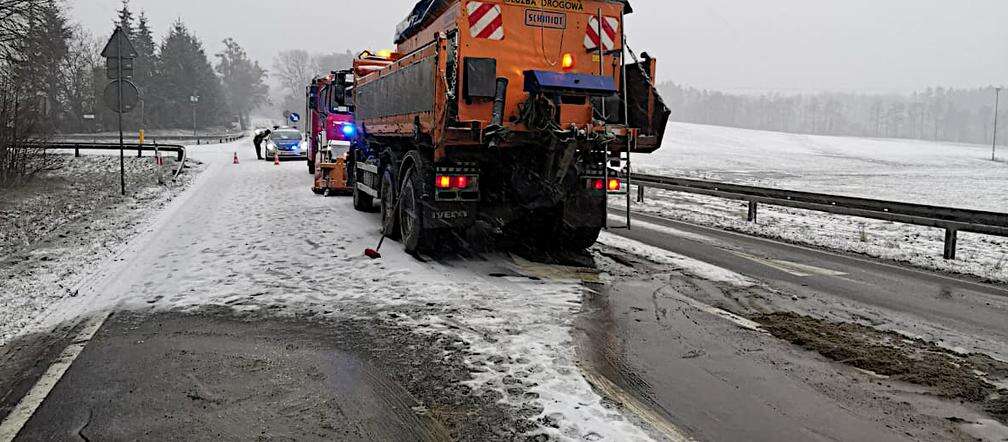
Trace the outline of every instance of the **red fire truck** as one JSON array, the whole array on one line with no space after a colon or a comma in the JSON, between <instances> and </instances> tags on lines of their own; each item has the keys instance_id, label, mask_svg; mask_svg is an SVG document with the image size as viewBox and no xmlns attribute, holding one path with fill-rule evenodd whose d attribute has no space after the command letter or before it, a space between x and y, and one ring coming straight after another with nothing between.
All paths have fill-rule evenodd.
<instances>
[{"instance_id":1,"label":"red fire truck","mask_svg":"<svg viewBox=\"0 0 1008 442\"><path fill-rule=\"evenodd\" d=\"M307 122L305 132L308 143L308 172L314 175L313 192L326 195L339 194L349 194L352 189L347 167L347 156L355 142L359 139L358 130L353 117L353 109L348 91L354 82L351 70L333 72L328 75L314 79L306 90L306 110Z\"/></svg>"}]
</instances>

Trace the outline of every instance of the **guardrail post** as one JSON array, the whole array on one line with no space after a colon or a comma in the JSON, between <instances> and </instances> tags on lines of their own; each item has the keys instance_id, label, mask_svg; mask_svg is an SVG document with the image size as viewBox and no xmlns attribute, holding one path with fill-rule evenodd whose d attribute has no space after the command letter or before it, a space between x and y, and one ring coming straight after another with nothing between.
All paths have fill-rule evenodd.
<instances>
[{"instance_id":1,"label":"guardrail post","mask_svg":"<svg viewBox=\"0 0 1008 442\"><path fill-rule=\"evenodd\" d=\"M644 203L645 201L645 186L641 185L638 184L637 189L638 187L638 191L637 202L640 203Z\"/></svg>"},{"instance_id":2,"label":"guardrail post","mask_svg":"<svg viewBox=\"0 0 1008 442\"><path fill-rule=\"evenodd\" d=\"M949 260L956 260L957 238L957 230L953 229L946 229L945 236L944 259Z\"/></svg>"},{"instance_id":3,"label":"guardrail post","mask_svg":"<svg viewBox=\"0 0 1008 442\"><path fill-rule=\"evenodd\" d=\"M748 204L748 209L747 222L752 223L757 223L758 207L758 202L754 201L750 201Z\"/></svg>"}]
</instances>

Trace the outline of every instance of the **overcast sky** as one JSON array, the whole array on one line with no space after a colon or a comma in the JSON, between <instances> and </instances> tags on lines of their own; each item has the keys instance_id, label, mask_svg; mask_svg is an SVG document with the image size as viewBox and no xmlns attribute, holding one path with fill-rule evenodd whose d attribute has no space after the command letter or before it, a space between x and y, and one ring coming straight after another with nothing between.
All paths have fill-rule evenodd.
<instances>
[{"instance_id":1,"label":"overcast sky","mask_svg":"<svg viewBox=\"0 0 1008 442\"><path fill-rule=\"evenodd\" d=\"M934 85L969 87L1008 83L1008 0L637 0L632 2L637 12L628 19L629 45L637 51L647 51L660 60L659 80L730 91L841 91L904 92ZM297 0L131 0L133 11L147 11L159 40L173 20L180 18L202 39L211 55L218 50L222 39L232 36L266 67L271 66L273 55L281 49L302 48L315 52L390 48L395 25L404 18L414 2L409 0L321 1ZM66 0L73 10L72 16L95 34L108 34L121 0Z\"/></svg>"}]
</instances>

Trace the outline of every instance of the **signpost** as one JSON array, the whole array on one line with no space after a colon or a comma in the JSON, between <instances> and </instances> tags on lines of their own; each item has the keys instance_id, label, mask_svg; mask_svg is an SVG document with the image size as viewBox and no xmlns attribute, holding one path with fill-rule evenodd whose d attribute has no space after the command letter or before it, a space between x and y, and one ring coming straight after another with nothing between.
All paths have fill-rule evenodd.
<instances>
[{"instance_id":1,"label":"signpost","mask_svg":"<svg viewBox=\"0 0 1008 442\"><path fill-rule=\"evenodd\" d=\"M120 145L120 172L121 194L125 196L124 145L124 140L122 124L122 114L131 111L136 105L139 98L139 92L135 85L129 80L133 74L133 62L137 57L137 52L126 34L121 28L117 27L101 54L106 60L107 79L113 80L106 88L104 96L106 105L117 113Z\"/></svg>"},{"instance_id":2,"label":"signpost","mask_svg":"<svg viewBox=\"0 0 1008 442\"><path fill-rule=\"evenodd\" d=\"M192 105L193 125L193 137L198 139L197 130L197 120L196 107L199 101L199 96L193 95L189 97Z\"/></svg>"},{"instance_id":3,"label":"signpost","mask_svg":"<svg viewBox=\"0 0 1008 442\"><path fill-rule=\"evenodd\" d=\"M992 143L992 161L996 161L996 145L997 141L998 119L999 95L1000 95L1001 87L995 88L996 98L994 112L993 140Z\"/></svg>"}]
</instances>

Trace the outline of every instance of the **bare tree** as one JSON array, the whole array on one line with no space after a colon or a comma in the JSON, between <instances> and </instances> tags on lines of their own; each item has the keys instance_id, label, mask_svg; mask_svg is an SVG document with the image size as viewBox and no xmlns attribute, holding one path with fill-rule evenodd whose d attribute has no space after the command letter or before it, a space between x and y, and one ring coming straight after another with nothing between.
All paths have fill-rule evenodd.
<instances>
[{"instance_id":1,"label":"bare tree","mask_svg":"<svg viewBox=\"0 0 1008 442\"><path fill-rule=\"evenodd\" d=\"M65 110L64 131L73 132L86 130L84 119L84 114L94 114L99 104L97 100L99 91L95 91L94 75L95 69L100 66L100 42L78 26L74 28L67 55L64 59L61 66L61 93L60 100Z\"/></svg>"},{"instance_id":2,"label":"bare tree","mask_svg":"<svg viewBox=\"0 0 1008 442\"><path fill-rule=\"evenodd\" d=\"M46 119L51 99L50 94L32 85L39 83L42 78L36 74L45 71L45 66L35 63L39 60L31 56L40 53L48 54L58 52L51 47L39 45L44 42L46 20L58 11L58 5L48 0L0 0L0 75L0 187L9 185L50 167L53 159L40 150L28 148L29 144L45 137L53 127ZM52 46L58 46L60 42L52 41Z\"/></svg>"},{"instance_id":3,"label":"bare tree","mask_svg":"<svg viewBox=\"0 0 1008 442\"><path fill-rule=\"evenodd\" d=\"M302 94L306 85L316 73L315 71L316 67L311 56L307 51L301 50L286 50L279 53L275 58L273 64L273 69L274 77L279 81L284 93L289 95L298 96Z\"/></svg>"}]
</instances>

